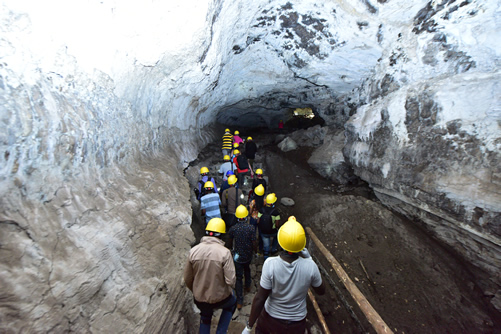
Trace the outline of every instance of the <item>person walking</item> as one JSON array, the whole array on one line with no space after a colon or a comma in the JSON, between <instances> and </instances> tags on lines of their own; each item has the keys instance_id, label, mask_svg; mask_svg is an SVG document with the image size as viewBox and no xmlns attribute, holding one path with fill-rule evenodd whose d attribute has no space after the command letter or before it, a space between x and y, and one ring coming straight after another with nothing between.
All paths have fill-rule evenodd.
<instances>
[{"instance_id":1,"label":"person walking","mask_svg":"<svg viewBox=\"0 0 501 334\"><path fill-rule=\"evenodd\" d=\"M272 254L276 253L278 250L277 232L280 225L280 215L279 211L275 207L275 202L278 200L274 192L266 196L266 201L261 209L258 214L258 227L260 231L263 243L264 261Z\"/></svg>"},{"instance_id":2,"label":"person walking","mask_svg":"<svg viewBox=\"0 0 501 334\"><path fill-rule=\"evenodd\" d=\"M264 204L264 196L265 190L263 185L258 185L253 191L249 193L248 202L249 210L250 224L254 227L255 231L258 230L258 250L257 254L262 256L263 252L263 243L260 230L258 228L258 215L260 211Z\"/></svg>"},{"instance_id":3,"label":"person walking","mask_svg":"<svg viewBox=\"0 0 501 334\"><path fill-rule=\"evenodd\" d=\"M206 225L212 218L221 218L221 211L220 209L221 201L218 194L214 192L214 186L211 181L207 181L204 186L205 191L205 195L201 197L201 214L205 217Z\"/></svg>"},{"instance_id":4,"label":"person walking","mask_svg":"<svg viewBox=\"0 0 501 334\"><path fill-rule=\"evenodd\" d=\"M239 150L234 150L235 156L233 159L233 162L236 167L236 173L235 173L238 177L238 181L239 187L241 190L244 183L244 181L245 175L249 175L249 173L252 178L253 177L253 173L252 168L249 164L247 159L244 155L243 156Z\"/></svg>"},{"instance_id":5,"label":"person walking","mask_svg":"<svg viewBox=\"0 0 501 334\"><path fill-rule=\"evenodd\" d=\"M222 197L222 193L227 189L230 187L228 181L227 179L226 182L225 180L219 190L219 193L221 199ZM234 172L230 170L226 172L226 176L227 178L232 175L234 175ZM235 185L238 189L238 183L239 182L235 183Z\"/></svg>"},{"instance_id":6,"label":"person walking","mask_svg":"<svg viewBox=\"0 0 501 334\"><path fill-rule=\"evenodd\" d=\"M253 178L252 190L253 189L255 189L259 184L263 185L265 192L267 188L267 182L265 178L264 180L263 174L263 170L261 169L256 169L255 172L255 178Z\"/></svg>"},{"instance_id":7,"label":"person walking","mask_svg":"<svg viewBox=\"0 0 501 334\"><path fill-rule=\"evenodd\" d=\"M198 200L200 201L202 196L205 195L204 191L204 187L205 183L209 181L213 183L213 189L212 187L213 192L217 193L218 191L215 179L214 178L209 176L209 169L206 167L202 167L200 171L201 178L198 182L197 188L195 191Z\"/></svg>"},{"instance_id":8,"label":"person walking","mask_svg":"<svg viewBox=\"0 0 501 334\"><path fill-rule=\"evenodd\" d=\"M233 163L231 160L229 155L225 155L223 158L223 163L220 167L218 173L223 175L223 182L227 180L227 173L228 171L232 171L233 173Z\"/></svg>"},{"instance_id":9,"label":"person walking","mask_svg":"<svg viewBox=\"0 0 501 334\"><path fill-rule=\"evenodd\" d=\"M231 253L224 245L221 236L226 233L226 227L224 221L220 218L212 218L206 226L206 236L202 237L201 242L190 250L187 262L184 271L184 280L186 285L193 293L194 302L200 311L200 317L199 334L210 334L211 323L214 310L218 309L222 309L216 333L226 333L236 307L236 298L233 292L236 280L235 268Z\"/></svg>"},{"instance_id":10,"label":"person walking","mask_svg":"<svg viewBox=\"0 0 501 334\"><path fill-rule=\"evenodd\" d=\"M296 221L295 217L291 216L280 228L278 235L278 241L284 250L279 256L270 258L264 262L258 291L253 300L247 325L241 334L250 334L253 326L257 323L255 333L304 334L306 329L307 302L306 297L311 286L318 295L325 295L325 285L320 274L318 267L305 247L306 243L306 238L304 230L300 223Z\"/></svg>"},{"instance_id":11,"label":"person walking","mask_svg":"<svg viewBox=\"0 0 501 334\"><path fill-rule=\"evenodd\" d=\"M233 143L233 145L230 156L231 156L232 161L235 156L235 151L238 150L239 150L239 144L237 143Z\"/></svg>"},{"instance_id":12,"label":"person walking","mask_svg":"<svg viewBox=\"0 0 501 334\"><path fill-rule=\"evenodd\" d=\"M239 136L240 134L238 130L237 129L234 133L233 139L233 143L239 144L238 145L238 149L240 146L243 142L242 138Z\"/></svg>"},{"instance_id":13,"label":"person walking","mask_svg":"<svg viewBox=\"0 0 501 334\"><path fill-rule=\"evenodd\" d=\"M253 141L252 137L249 136L245 144L245 149L244 153L248 160L251 167L253 168L254 167L253 163L254 165L255 156L257 152L257 146L255 142Z\"/></svg>"},{"instance_id":14,"label":"person walking","mask_svg":"<svg viewBox=\"0 0 501 334\"><path fill-rule=\"evenodd\" d=\"M236 287L237 309L241 309L243 305L243 289L244 283L243 279L245 276L245 292L250 292L252 280L251 275L250 265L253 257L253 253L256 247L256 237L255 228L249 224L247 218L249 213L247 209L244 205L239 205L236 209L235 213L236 223L230 229L228 233L230 247L233 249L233 257L236 273Z\"/></svg>"},{"instance_id":15,"label":"person walking","mask_svg":"<svg viewBox=\"0 0 501 334\"><path fill-rule=\"evenodd\" d=\"M228 155L230 155L230 151L232 150L233 136L228 128L227 128L222 138L222 152L223 156Z\"/></svg>"},{"instance_id":16,"label":"person walking","mask_svg":"<svg viewBox=\"0 0 501 334\"><path fill-rule=\"evenodd\" d=\"M225 212L224 219L228 227L232 226L234 222L234 217L236 209L239 205L244 203L244 198L242 190L236 187L237 181L237 177L234 175L230 175L228 179L229 188L223 191L221 199L222 205Z\"/></svg>"}]
</instances>

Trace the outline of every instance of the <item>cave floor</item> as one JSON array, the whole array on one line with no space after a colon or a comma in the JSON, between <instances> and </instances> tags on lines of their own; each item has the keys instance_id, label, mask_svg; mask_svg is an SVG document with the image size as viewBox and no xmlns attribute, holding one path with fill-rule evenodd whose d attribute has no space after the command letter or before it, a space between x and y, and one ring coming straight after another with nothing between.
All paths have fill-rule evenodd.
<instances>
[{"instance_id":1,"label":"cave floor","mask_svg":"<svg viewBox=\"0 0 501 334\"><path fill-rule=\"evenodd\" d=\"M284 154L274 144L260 143L253 135L259 147L254 166L263 170L269 181L269 192L276 192L279 203L284 196L293 199L295 204L291 206L277 205L284 223L291 214L304 226L310 228L342 266L351 279L392 331L396 333L501 333L501 315L492 306L476 285L467 266L450 251L428 235L420 226L393 213L380 204L367 185L361 184L349 186L337 185L319 175L306 163L313 148L301 148ZM328 289L325 295L316 297L331 333L376 333L339 279L325 257L308 237L308 249L320 267ZM245 296L242 311L236 311L228 333L241 333L250 312L250 304L259 284L263 258L256 257L252 265L253 282L251 292ZM190 168L209 167L212 176L216 176L222 160L219 145L211 144L200 155ZM202 222L198 203L194 203L193 228L197 243L203 235L205 226ZM319 321L310 301L308 303L308 325L310 333L321 333ZM212 323L215 332L219 313L216 313ZM196 180L190 181L191 185L195 186ZM220 186L221 178L215 178Z\"/></svg>"}]
</instances>

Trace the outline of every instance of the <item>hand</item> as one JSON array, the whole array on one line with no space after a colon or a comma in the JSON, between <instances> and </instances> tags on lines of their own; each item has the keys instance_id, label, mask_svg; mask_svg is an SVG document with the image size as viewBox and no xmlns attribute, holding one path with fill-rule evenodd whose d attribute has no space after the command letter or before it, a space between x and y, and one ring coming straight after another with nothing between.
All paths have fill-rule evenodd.
<instances>
[{"instance_id":1,"label":"hand","mask_svg":"<svg viewBox=\"0 0 501 334\"><path fill-rule=\"evenodd\" d=\"M311 257L309 253L309 252L306 247L301 251L299 252L299 256L301 256L303 258L309 258Z\"/></svg>"},{"instance_id":2,"label":"hand","mask_svg":"<svg viewBox=\"0 0 501 334\"><path fill-rule=\"evenodd\" d=\"M242 333L243 334L251 334L251 330L253 329L246 326L243 330Z\"/></svg>"}]
</instances>

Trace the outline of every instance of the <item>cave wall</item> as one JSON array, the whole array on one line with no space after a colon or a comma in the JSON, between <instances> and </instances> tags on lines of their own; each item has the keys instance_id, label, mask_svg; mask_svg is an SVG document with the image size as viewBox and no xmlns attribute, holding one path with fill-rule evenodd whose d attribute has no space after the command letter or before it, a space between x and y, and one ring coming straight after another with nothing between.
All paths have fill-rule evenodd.
<instances>
[{"instance_id":1,"label":"cave wall","mask_svg":"<svg viewBox=\"0 0 501 334\"><path fill-rule=\"evenodd\" d=\"M194 115L184 118L162 103L163 99L181 106L185 99L180 92L154 89L165 75L154 65L163 57L181 52L175 38L164 39L166 30L180 38L191 38L192 30L179 20L179 6L174 12L154 17L159 8L154 4L128 2L119 7L102 2L73 2L2 1L0 12L0 255L0 332L98 332L103 333L157 331L184 332L192 314L191 297L183 286L181 273L189 247L194 241L191 225L190 190L182 170L214 136L212 128L197 125L201 122ZM205 24L206 3L199 23L198 29ZM146 18L151 25L144 26Z\"/></svg>"},{"instance_id":2,"label":"cave wall","mask_svg":"<svg viewBox=\"0 0 501 334\"><path fill-rule=\"evenodd\" d=\"M382 26L383 37L392 41L377 65L375 74L360 86L352 97L360 106L346 124L346 141L344 155L354 168L355 173L368 182L382 202L396 211L425 223L426 229L472 263L480 284L499 309L501 305L499 269L501 265L501 147L500 61L499 4L473 1L438 1L429 3L415 14L412 25L402 28Z\"/></svg>"}]
</instances>

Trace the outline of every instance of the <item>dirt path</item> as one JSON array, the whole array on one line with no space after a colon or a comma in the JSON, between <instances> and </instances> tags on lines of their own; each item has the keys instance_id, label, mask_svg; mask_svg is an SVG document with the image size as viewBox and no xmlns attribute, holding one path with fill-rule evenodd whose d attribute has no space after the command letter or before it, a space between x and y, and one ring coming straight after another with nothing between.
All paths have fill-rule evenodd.
<instances>
[{"instance_id":1,"label":"dirt path","mask_svg":"<svg viewBox=\"0 0 501 334\"><path fill-rule=\"evenodd\" d=\"M501 316L490 304L487 298L481 294L467 268L450 252L428 236L416 225L390 212L377 201L365 185L346 187L336 185L318 175L306 163L312 149L302 149L286 153L281 152L273 145L260 148L256 162L269 179L270 191L275 192L278 198L288 197L296 201L293 207L278 206L284 221L293 214L304 227L309 226L339 262L374 308L395 333L500 333ZM352 333L375 332L362 314L321 253L310 243L308 247L316 260L325 270L323 274L329 288L328 294L316 297L332 333ZM259 282L263 258L257 258L252 267L254 280L252 291L245 297L243 310L236 313L229 332L240 333L250 311L250 304ZM212 174L217 175L216 171L221 163L219 149L214 145L213 155L206 153L194 164L197 169L204 165L210 165ZM320 327L316 316L310 304L308 318L311 332L317 332ZM200 217L195 206L193 229L198 241L202 235Z\"/></svg>"}]
</instances>

